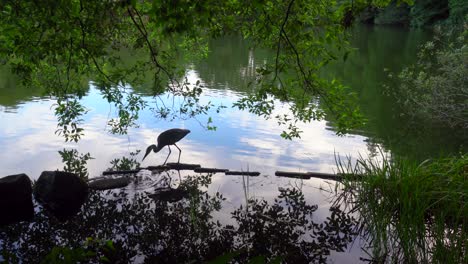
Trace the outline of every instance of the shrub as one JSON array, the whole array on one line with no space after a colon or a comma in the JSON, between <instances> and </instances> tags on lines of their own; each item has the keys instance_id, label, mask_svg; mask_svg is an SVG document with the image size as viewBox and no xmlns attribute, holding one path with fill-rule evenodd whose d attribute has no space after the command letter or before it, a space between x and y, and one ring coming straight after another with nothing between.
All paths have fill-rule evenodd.
<instances>
[{"instance_id":1,"label":"shrub","mask_svg":"<svg viewBox=\"0 0 468 264\"><path fill-rule=\"evenodd\" d=\"M463 32L458 34L455 38L437 33L433 40L423 45L418 55L418 64L405 68L397 75L390 74L389 76L397 83L391 87L387 86L387 90L392 97L398 102L404 112L412 118L428 120L432 122L437 122L453 128L468 128L468 46L465 41L468 31L466 28Z\"/></svg>"}]
</instances>

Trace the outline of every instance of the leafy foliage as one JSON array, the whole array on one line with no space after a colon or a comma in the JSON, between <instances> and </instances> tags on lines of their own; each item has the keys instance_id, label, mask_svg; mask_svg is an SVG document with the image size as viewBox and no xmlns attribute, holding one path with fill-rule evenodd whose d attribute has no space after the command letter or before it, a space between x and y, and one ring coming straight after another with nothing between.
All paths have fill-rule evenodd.
<instances>
[{"instance_id":1,"label":"leafy foliage","mask_svg":"<svg viewBox=\"0 0 468 264\"><path fill-rule=\"evenodd\" d=\"M62 162L66 165L62 168L66 172L70 172L74 173L83 179L87 179L89 175L89 173L86 165L88 160L93 159L89 153L83 154L81 154L75 149L68 150L64 149L62 151L58 151L61 157L62 157Z\"/></svg>"},{"instance_id":2,"label":"leafy foliage","mask_svg":"<svg viewBox=\"0 0 468 264\"><path fill-rule=\"evenodd\" d=\"M466 44L466 38L468 31L465 31L451 41L447 37L440 34L435 37L433 41L427 42L422 48L418 56L419 60L418 64L404 69L401 73L396 76L390 73L390 77L395 78L399 84L387 88L388 93L392 95L399 104L405 111L406 115L418 120L430 120L447 126L464 129L468 128L468 86L467 82L468 66L468 47Z\"/></svg>"},{"instance_id":3,"label":"leafy foliage","mask_svg":"<svg viewBox=\"0 0 468 264\"><path fill-rule=\"evenodd\" d=\"M449 0L448 2L450 10L450 22L452 23L461 24L465 22L466 22L466 17L468 13L468 5L466 1L460 0Z\"/></svg>"},{"instance_id":4,"label":"leafy foliage","mask_svg":"<svg viewBox=\"0 0 468 264\"><path fill-rule=\"evenodd\" d=\"M109 120L110 132L124 134L129 127L137 126L138 112L147 106L131 87L138 88L149 73L153 79L153 95L157 97L163 94L183 98L181 105L154 107L157 117L191 117L206 113L214 104L202 104L198 99L204 87L181 80L186 68L178 62L182 53L206 54L206 42L208 38L237 33L253 41L254 45L276 50L276 57L258 70L258 82L254 93L240 100L235 106L269 117L274 106L268 103L269 98L289 102L290 115L286 117L272 116L288 128L282 135L287 138L300 136L296 123L327 118L335 121L338 133L345 133L349 129L361 125L362 119L355 104L353 95L342 84L326 82L318 77L318 70L331 60L336 60L335 51L347 48L341 21L348 6L387 4L391 0L357 1L311 1L299 0L281 1L277 0L191 1L97 1L79 0L43 1L25 1L7 0L0 3L0 53L27 85L34 87L46 87L48 93L58 99L56 114L59 120L59 132L68 140L78 141L83 132L79 125L85 111L78 101L91 83L97 86L108 101L116 106L118 116ZM118 55L122 48L143 55L131 63Z\"/></svg>"},{"instance_id":5,"label":"leafy foliage","mask_svg":"<svg viewBox=\"0 0 468 264\"><path fill-rule=\"evenodd\" d=\"M135 157L140 153L140 150L136 150L138 151L132 152L130 154L130 158L124 157L115 159L110 162L112 166L109 170L129 170L139 168L140 164Z\"/></svg>"},{"instance_id":6,"label":"leafy foliage","mask_svg":"<svg viewBox=\"0 0 468 264\"><path fill-rule=\"evenodd\" d=\"M67 100L63 101L59 99L57 102L55 109L55 113L58 118L58 126L62 128L57 129L55 133L59 135L63 135L66 141L72 141L76 142L80 139L83 134L84 129L78 126L84 121L81 118L82 115L88 111L75 99L73 100Z\"/></svg>"},{"instance_id":7,"label":"leafy foliage","mask_svg":"<svg viewBox=\"0 0 468 264\"><path fill-rule=\"evenodd\" d=\"M421 27L427 25L432 25L436 21L448 17L449 15L448 1L419 0L415 2L415 5L411 9L410 13L411 17L411 25L417 27Z\"/></svg>"}]
</instances>

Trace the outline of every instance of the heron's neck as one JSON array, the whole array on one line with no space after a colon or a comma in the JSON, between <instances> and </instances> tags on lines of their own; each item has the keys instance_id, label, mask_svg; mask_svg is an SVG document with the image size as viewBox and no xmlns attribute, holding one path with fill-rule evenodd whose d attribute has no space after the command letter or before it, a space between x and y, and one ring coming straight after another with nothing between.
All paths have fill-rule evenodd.
<instances>
[{"instance_id":1,"label":"heron's neck","mask_svg":"<svg viewBox=\"0 0 468 264\"><path fill-rule=\"evenodd\" d=\"M160 146L152 145L152 150L156 153L160 151L163 147L164 146Z\"/></svg>"}]
</instances>

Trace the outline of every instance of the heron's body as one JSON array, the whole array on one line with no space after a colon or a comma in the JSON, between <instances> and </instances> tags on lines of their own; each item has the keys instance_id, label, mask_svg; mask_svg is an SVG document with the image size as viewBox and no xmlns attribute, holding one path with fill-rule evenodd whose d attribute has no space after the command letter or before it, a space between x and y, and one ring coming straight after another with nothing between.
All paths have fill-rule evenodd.
<instances>
[{"instance_id":1,"label":"heron's body","mask_svg":"<svg viewBox=\"0 0 468 264\"><path fill-rule=\"evenodd\" d=\"M143 158L143 161L152 150L156 153L160 151L163 147L168 146L169 149L169 153L164 163L165 164L171 153L170 145L172 145L176 146L179 150L179 157L178 162L180 162L181 149L176 145L176 143L186 136L191 131L187 129L185 129L174 128L165 131L160 134L157 139L157 146L155 145L150 145L147 149L145 155Z\"/></svg>"}]
</instances>

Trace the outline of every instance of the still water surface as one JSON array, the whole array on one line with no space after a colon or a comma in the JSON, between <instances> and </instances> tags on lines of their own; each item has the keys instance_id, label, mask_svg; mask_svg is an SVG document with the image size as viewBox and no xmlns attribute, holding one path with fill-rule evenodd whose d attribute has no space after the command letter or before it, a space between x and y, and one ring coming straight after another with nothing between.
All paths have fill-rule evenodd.
<instances>
[{"instance_id":1,"label":"still water surface","mask_svg":"<svg viewBox=\"0 0 468 264\"><path fill-rule=\"evenodd\" d=\"M27 89L21 86L18 79L4 70L0 72L0 165L0 175L24 173L35 179L45 170L52 170L64 168L58 150L74 148L81 153L89 152L94 159L87 162L90 177L96 177L109 167L112 159L124 157L137 150L143 150L150 144L155 144L157 135L164 130L175 127L191 129L191 133L178 144L182 151L181 161L185 163L195 163L203 166L239 170L260 171L262 176L249 179L247 186L249 198L260 198L270 202L277 196L279 187L300 187L309 203L318 204L318 210L314 217L319 221L329 215L330 192L318 190L334 188L329 182L315 179L302 181L275 177L274 172L278 170L294 171L335 172L335 154L355 157L373 155L380 147L384 152L413 157L417 159L438 155L445 152L458 151L462 141L457 136L449 137L442 136L437 128L416 131L404 130L405 121L389 99L383 95L382 85L385 81L384 67L397 72L404 66L414 62L417 47L429 38L428 33L391 28L376 28L360 27L355 30L352 45L358 49L345 63L341 61L329 66L324 75L341 79L359 94L361 107L369 123L364 129L345 136L337 136L332 125L325 121L316 121L299 126L303 132L300 139L284 140L279 136L283 129L273 120L266 120L244 111L231 108L232 104L246 92L248 80L254 77L256 67L273 58L275 54L265 51L253 51L243 42L235 37L211 41L211 53L206 60L187 65L187 77L190 82L201 81L205 86L201 100L228 107L218 114L214 111L210 113L217 131L207 131L200 123L206 123L208 116L201 116L196 119L170 121L158 120L149 107L142 112L139 119L140 127L130 130L126 136L110 135L106 123L115 110L102 97L99 91L90 84L88 94L82 98L82 104L90 110L84 118L85 136L77 143L65 143L62 137L55 135L56 121L53 111L54 100L42 97L40 92ZM209 190L213 193L218 191L226 197L224 208L216 217L225 222L230 222L229 212L246 202L245 179L235 176L214 175ZM359 261L360 247L356 245L343 253L332 253L331 260L337 262L346 260ZM156 154L151 153L140 166L157 165L163 162L168 152L167 148ZM169 162L177 161L177 151L174 147ZM154 106L156 98L144 97L150 106ZM278 102L278 112L285 111ZM141 160L143 152L136 159Z\"/></svg>"}]
</instances>

